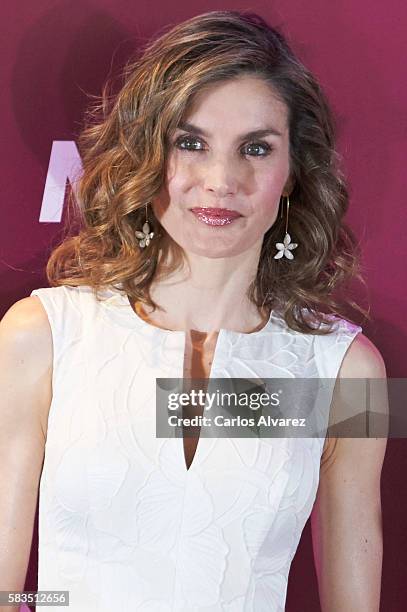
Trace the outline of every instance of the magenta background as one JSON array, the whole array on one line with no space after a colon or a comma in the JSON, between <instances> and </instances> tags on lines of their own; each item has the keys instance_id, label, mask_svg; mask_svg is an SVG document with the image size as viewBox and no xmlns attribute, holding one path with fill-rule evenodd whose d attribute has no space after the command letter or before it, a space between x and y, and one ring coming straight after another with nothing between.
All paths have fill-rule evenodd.
<instances>
[{"instance_id":1,"label":"magenta background","mask_svg":"<svg viewBox=\"0 0 407 612\"><path fill-rule=\"evenodd\" d=\"M407 230L403 149L406 135L407 81L405 74L407 6L402 0L381 1L377 0L288 0L245 2L165 1L143 4L125 0L69 1L25 0L16 3L9 0L2 3L2 87L0 92L3 160L0 239L0 316L17 300L28 295L32 289L46 285L43 270L50 247L59 241L61 224L38 222L52 140L75 140L86 103L85 93L99 94L110 69L116 70L137 45L168 23L175 23L209 10L250 8L263 16L273 25L281 26L298 55L319 78L338 118L339 150L343 155L351 192L351 206L348 219L363 246L365 275L369 288L374 323L364 328L364 332L382 351L390 377L407 377L406 337L407 333L406 263L407 249L404 238ZM403 440L389 441L382 478L385 553L381 611L395 612L407 609L407 540L404 518L407 514L407 442ZM307 524L290 574L286 612L319 612L316 580L313 565L309 524ZM26 589L36 589L37 538L35 534L33 544Z\"/></svg>"}]
</instances>

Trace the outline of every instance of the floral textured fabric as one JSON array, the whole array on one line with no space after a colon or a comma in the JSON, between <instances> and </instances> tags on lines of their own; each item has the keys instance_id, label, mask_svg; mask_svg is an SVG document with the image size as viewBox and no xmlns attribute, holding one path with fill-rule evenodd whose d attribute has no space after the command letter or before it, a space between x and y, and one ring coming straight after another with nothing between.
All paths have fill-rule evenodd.
<instances>
[{"instance_id":1,"label":"floral textured fabric","mask_svg":"<svg viewBox=\"0 0 407 612\"><path fill-rule=\"evenodd\" d=\"M89 287L60 287L34 289L48 316L53 338L53 396L49 413L45 456L39 491L39 590L70 590L70 612L280 612L284 610L289 569L316 496L324 438L200 438L190 469L186 469L182 438L156 438L155 407L156 378L182 378L185 341L185 332L165 330L147 323L134 312L126 296L111 288L102 292L103 300L98 301ZM361 328L338 318L333 333L325 336L298 333L288 328L280 317L272 313L265 327L249 334L220 329L210 372L210 378L296 378L323 377L336 379L345 352ZM48 606L50 612L61 608Z\"/></svg>"}]
</instances>

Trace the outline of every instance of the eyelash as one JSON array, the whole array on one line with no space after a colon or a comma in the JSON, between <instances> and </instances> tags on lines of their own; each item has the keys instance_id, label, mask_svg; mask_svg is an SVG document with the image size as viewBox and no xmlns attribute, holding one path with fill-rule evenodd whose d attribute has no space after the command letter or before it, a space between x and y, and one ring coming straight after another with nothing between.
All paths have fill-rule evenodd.
<instances>
[{"instance_id":1,"label":"eyelash","mask_svg":"<svg viewBox=\"0 0 407 612\"><path fill-rule=\"evenodd\" d=\"M202 143L202 141L198 138L190 136L181 136L175 140L175 145L179 150L189 152L203 152L205 149L186 148L181 146L180 145L186 141L193 142L198 142ZM254 146L261 147L267 152L259 155L254 155L246 154L252 157L265 157L272 151L272 147L268 143L259 141L255 141L247 143L243 146L250 146L248 147Z\"/></svg>"}]
</instances>

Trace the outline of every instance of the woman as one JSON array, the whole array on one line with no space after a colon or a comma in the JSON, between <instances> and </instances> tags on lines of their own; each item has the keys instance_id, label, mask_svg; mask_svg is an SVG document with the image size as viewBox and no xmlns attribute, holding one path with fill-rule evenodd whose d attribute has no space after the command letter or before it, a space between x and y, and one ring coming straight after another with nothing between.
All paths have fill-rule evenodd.
<instances>
[{"instance_id":1,"label":"woman","mask_svg":"<svg viewBox=\"0 0 407 612\"><path fill-rule=\"evenodd\" d=\"M163 34L126 68L124 84L116 97L105 96L100 119L86 127L79 142L84 169L77 191L81 226L77 235L69 237L51 254L46 270L51 287L39 289L10 308L0 325L2 466L1 524L3 547L0 570L2 589L23 589L40 480L39 589L70 590L70 610L229 611L284 610L289 568L311 509L315 559L323 611L379 610L382 545L380 510L380 475L385 449L385 440L302 438L257 439L188 437L156 438L154 409L157 378L385 378L385 368L379 351L343 313L332 292L356 273L356 241L342 220L348 204L346 187L337 165L332 116L318 82L295 57L282 36L254 14L219 10L194 17ZM340 394L332 402L340 413L342 398Z\"/></svg>"}]
</instances>

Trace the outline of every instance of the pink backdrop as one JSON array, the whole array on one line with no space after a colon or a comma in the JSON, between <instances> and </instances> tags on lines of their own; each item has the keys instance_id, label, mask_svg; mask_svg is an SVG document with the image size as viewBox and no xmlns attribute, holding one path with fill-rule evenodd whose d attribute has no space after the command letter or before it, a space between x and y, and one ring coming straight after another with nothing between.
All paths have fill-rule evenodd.
<instances>
[{"instance_id":1,"label":"pink backdrop","mask_svg":"<svg viewBox=\"0 0 407 612\"><path fill-rule=\"evenodd\" d=\"M213 3L207 0L141 3L125 0L69 1L43 0L22 0L18 3L5 0L2 4L3 29L1 106L3 165L0 238L1 317L13 302L28 295L33 288L46 286L43 270L50 247L60 239L61 225L57 216L53 222L40 220L52 144L56 141L75 141L86 102L85 92L98 95L110 70L117 70L136 46L164 26L209 10L250 8L282 28L297 53L322 82L338 118L339 148L343 156L351 190L351 205L348 220L362 242L365 274L369 288L374 323L364 328L364 332L377 344L385 359L389 377L405 377L407 372L406 339L407 333L406 262L406 178L402 170L404 141L406 133L407 81L405 77L407 6L402 0L383 2L376 0L287 0ZM382 594L382 611L405 611L407 603L407 538L403 519L407 514L407 491L405 485L407 462L407 441L391 440L388 446L382 478L385 554ZM313 566L310 533L308 523L291 570L287 604L287 612L319 611L316 580ZM34 536L26 589L36 589L37 540Z\"/></svg>"}]
</instances>

